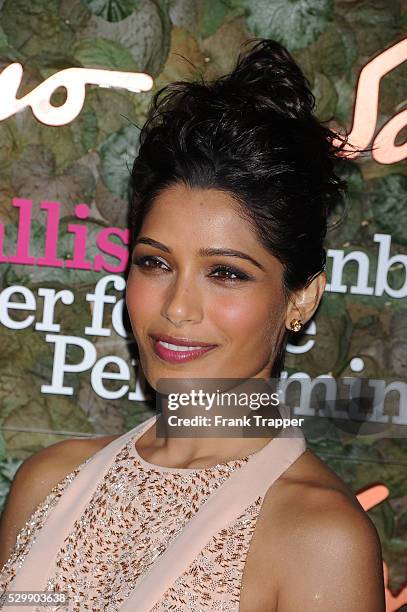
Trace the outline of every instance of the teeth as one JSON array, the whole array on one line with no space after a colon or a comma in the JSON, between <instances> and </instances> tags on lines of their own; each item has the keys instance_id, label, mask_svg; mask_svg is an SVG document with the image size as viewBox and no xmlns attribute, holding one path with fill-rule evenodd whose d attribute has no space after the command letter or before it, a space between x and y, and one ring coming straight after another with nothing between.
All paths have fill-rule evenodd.
<instances>
[{"instance_id":1,"label":"teeth","mask_svg":"<svg viewBox=\"0 0 407 612\"><path fill-rule=\"evenodd\" d=\"M170 350L179 351L191 351L201 349L206 347L196 346L182 346L169 343L163 341L159 341L160 344L164 347Z\"/></svg>"}]
</instances>

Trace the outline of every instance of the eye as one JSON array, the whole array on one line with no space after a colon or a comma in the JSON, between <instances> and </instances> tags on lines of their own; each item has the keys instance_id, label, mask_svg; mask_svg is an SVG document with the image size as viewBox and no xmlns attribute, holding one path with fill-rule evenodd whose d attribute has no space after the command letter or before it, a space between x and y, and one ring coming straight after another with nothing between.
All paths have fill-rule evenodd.
<instances>
[{"instance_id":1,"label":"eye","mask_svg":"<svg viewBox=\"0 0 407 612\"><path fill-rule=\"evenodd\" d=\"M139 257L134 257L133 264L137 266L146 271L163 270L168 270L168 266L164 262L157 258L152 256L143 256Z\"/></svg>"},{"instance_id":2,"label":"eye","mask_svg":"<svg viewBox=\"0 0 407 612\"><path fill-rule=\"evenodd\" d=\"M251 277L245 273L235 268L227 266L221 265L223 266L217 266L211 276L218 278L222 280L235 282L251 280Z\"/></svg>"}]
</instances>

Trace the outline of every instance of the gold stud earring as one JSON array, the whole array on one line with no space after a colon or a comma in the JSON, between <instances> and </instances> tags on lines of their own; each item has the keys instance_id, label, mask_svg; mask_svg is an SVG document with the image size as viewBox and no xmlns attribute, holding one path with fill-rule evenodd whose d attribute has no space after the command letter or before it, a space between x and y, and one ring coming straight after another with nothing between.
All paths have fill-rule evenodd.
<instances>
[{"instance_id":1,"label":"gold stud earring","mask_svg":"<svg viewBox=\"0 0 407 612\"><path fill-rule=\"evenodd\" d=\"M300 331L303 326L303 324L301 320L299 319L295 319L295 318L290 321L290 329L296 332Z\"/></svg>"}]
</instances>

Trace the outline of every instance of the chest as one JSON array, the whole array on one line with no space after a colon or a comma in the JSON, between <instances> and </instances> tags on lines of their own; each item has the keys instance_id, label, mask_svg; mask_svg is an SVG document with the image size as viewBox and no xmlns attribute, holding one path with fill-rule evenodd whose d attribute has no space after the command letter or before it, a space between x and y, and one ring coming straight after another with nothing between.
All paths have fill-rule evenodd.
<instances>
[{"instance_id":1,"label":"chest","mask_svg":"<svg viewBox=\"0 0 407 612\"><path fill-rule=\"evenodd\" d=\"M118 610L131 592L164 552L171 549L172 543L209 498L212 492L229 477L226 465L214 470L174 474L169 472L146 469L126 455L115 466L97 488L84 512L66 538L56 557L47 585L48 589L67 589L83 603L85 598L87 606L109 605L109 610ZM239 517L212 536L195 558L164 593L152 611L157 612L171 605L190 611L196 610L219 609L238 612L242 579L247 554L262 501L260 497L256 502L247 507Z\"/></svg>"}]
</instances>

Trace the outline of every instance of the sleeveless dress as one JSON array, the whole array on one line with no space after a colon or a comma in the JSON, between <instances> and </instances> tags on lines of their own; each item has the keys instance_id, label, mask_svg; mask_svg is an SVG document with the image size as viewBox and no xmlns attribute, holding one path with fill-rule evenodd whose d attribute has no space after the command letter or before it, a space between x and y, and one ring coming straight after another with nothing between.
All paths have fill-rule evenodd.
<instances>
[{"instance_id":1,"label":"sleeveless dress","mask_svg":"<svg viewBox=\"0 0 407 612\"><path fill-rule=\"evenodd\" d=\"M259 451L245 457L206 468L176 468L159 466L149 463L138 454L134 443L155 422L155 416L114 440L85 461L58 483L38 506L18 535L14 549L0 573L0 594L10 591L65 591L69 599L67 604L25 605L23 610L32 612L49 611L163 612L196 612L217 611L238 612L243 571L250 543L265 494L274 481L306 450L305 438L297 426L284 431L284 437L276 436ZM9 612L21 610L21 606L7 604L3 609Z\"/></svg>"}]
</instances>

